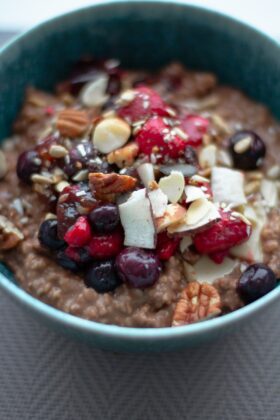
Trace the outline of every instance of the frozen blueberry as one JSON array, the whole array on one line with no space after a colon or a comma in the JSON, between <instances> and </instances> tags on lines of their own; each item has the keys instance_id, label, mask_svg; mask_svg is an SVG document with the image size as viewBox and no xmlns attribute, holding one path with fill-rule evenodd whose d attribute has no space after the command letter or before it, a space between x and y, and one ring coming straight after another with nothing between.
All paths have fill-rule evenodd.
<instances>
[{"instance_id":1,"label":"frozen blueberry","mask_svg":"<svg viewBox=\"0 0 280 420\"><path fill-rule=\"evenodd\" d=\"M256 263L257 264L250 265L242 274L239 280L237 288L239 294L243 300L247 303L255 301L269 292L275 287L276 283L276 277L273 271L269 267L264 264Z\"/></svg>"},{"instance_id":2,"label":"frozen blueberry","mask_svg":"<svg viewBox=\"0 0 280 420\"><path fill-rule=\"evenodd\" d=\"M107 260L105 261L99 261L92 264L88 270L85 277L85 283L88 287L93 288L96 292L101 293L106 293L115 290L121 283L121 281L117 274L115 269L113 260Z\"/></svg>"},{"instance_id":3,"label":"frozen blueberry","mask_svg":"<svg viewBox=\"0 0 280 420\"><path fill-rule=\"evenodd\" d=\"M29 150L24 152L19 156L16 169L18 178L21 180L26 183L30 183L31 177L32 175L37 173L40 171L41 167L41 160L38 154L35 150Z\"/></svg>"},{"instance_id":4,"label":"frozen blueberry","mask_svg":"<svg viewBox=\"0 0 280 420\"><path fill-rule=\"evenodd\" d=\"M74 175L79 171L88 167L90 161L96 159L97 155L97 151L93 147L92 143L88 142L81 142L70 150L69 154L65 158L65 163L63 167L63 171L70 177Z\"/></svg>"},{"instance_id":5,"label":"frozen blueberry","mask_svg":"<svg viewBox=\"0 0 280 420\"><path fill-rule=\"evenodd\" d=\"M92 228L98 232L110 232L114 230L118 226L119 222L119 214L117 206L115 204L111 204L107 203L109 204L104 204L97 207L93 209L89 215L89 220L91 224Z\"/></svg>"},{"instance_id":6,"label":"frozen blueberry","mask_svg":"<svg viewBox=\"0 0 280 420\"><path fill-rule=\"evenodd\" d=\"M48 219L50 220L45 220L40 226L39 230L38 237L40 244L50 249L51 250L58 250L65 246L65 242L62 240L58 238L57 229L57 220L55 219Z\"/></svg>"},{"instance_id":7,"label":"frozen blueberry","mask_svg":"<svg viewBox=\"0 0 280 420\"><path fill-rule=\"evenodd\" d=\"M67 256L64 250L59 250L56 256L56 262L61 266L64 268L73 272L76 272L80 270L79 264Z\"/></svg>"},{"instance_id":8,"label":"frozen blueberry","mask_svg":"<svg viewBox=\"0 0 280 420\"><path fill-rule=\"evenodd\" d=\"M134 247L130 247L125 249L117 256L116 261L116 265L117 271L120 277L123 281L127 283L131 286L137 288L143 288L148 287L152 285L158 280L161 269L161 265L159 260L157 256L150 251L146 251L142 249Z\"/></svg>"},{"instance_id":9,"label":"frozen blueberry","mask_svg":"<svg viewBox=\"0 0 280 420\"><path fill-rule=\"evenodd\" d=\"M68 246L65 250L65 254L71 259L77 263L82 267L85 265L89 264L93 260L88 248L84 247L76 247Z\"/></svg>"},{"instance_id":10,"label":"frozen blueberry","mask_svg":"<svg viewBox=\"0 0 280 420\"><path fill-rule=\"evenodd\" d=\"M229 148L233 161L235 167L239 169L246 170L252 170L256 169L261 165L266 153L266 147L261 137L254 132L249 130L243 130L235 133L229 140Z\"/></svg>"}]
</instances>

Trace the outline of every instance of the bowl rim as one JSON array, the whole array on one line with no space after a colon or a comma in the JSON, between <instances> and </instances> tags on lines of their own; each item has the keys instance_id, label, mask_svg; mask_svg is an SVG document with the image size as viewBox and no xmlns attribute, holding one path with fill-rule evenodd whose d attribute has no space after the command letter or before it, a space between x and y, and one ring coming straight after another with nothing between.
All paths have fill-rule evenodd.
<instances>
[{"instance_id":1,"label":"bowl rim","mask_svg":"<svg viewBox=\"0 0 280 420\"><path fill-rule=\"evenodd\" d=\"M164 339L183 338L198 336L202 334L217 331L222 327L227 328L253 315L274 302L280 295L280 286L276 288L263 297L252 303L228 314L219 317L188 325L181 326L174 328L170 327L156 328L146 328L126 327L108 324L104 324L78 317L62 311L45 303L34 297L21 288L0 272L0 287L15 300L22 304L30 310L38 313L42 316L65 327L74 328L85 333L92 333L100 336L104 336L143 342L152 342ZM17 49L19 44L29 39L38 31L65 19L70 19L93 10L109 7L117 7L124 4L130 7L141 7L146 4L148 4L158 7L164 6L171 7L177 6L193 11L209 14L214 17L222 20L231 25L241 29L246 29L265 40L280 51L279 44L273 38L254 27L250 25L223 13L215 11L207 7L203 7L187 4L182 0L103 0L101 2L60 14L36 25L16 36L9 42L0 49L0 61L13 49Z\"/></svg>"}]
</instances>

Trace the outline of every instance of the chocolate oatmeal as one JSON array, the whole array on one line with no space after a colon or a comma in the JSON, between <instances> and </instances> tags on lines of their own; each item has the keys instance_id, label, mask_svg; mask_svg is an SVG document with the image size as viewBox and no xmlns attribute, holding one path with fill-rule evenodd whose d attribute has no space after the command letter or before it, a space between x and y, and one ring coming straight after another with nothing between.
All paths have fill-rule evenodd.
<instances>
[{"instance_id":1,"label":"chocolate oatmeal","mask_svg":"<svg viewBox=\"0 0 280 420\"><path fill-rule=\"evenodd\" d=\"M157 73L124 70L116 60L98 61L86 58L77 64L68 79L57 85L53 94L28 87L22 109L15 123L12 137L4 141L0 153L0 258L12 271L23 288L35 297L65 312L94 321L131 327L174 327L226 314L254 301L273 289L280 274L280 214L278 198L280 183L280 166L276 160L280 149L280 126L265 107L251 100L234 88L219 85L215 75L187 70L175 62Z\"/></svg>"}]
</instances>

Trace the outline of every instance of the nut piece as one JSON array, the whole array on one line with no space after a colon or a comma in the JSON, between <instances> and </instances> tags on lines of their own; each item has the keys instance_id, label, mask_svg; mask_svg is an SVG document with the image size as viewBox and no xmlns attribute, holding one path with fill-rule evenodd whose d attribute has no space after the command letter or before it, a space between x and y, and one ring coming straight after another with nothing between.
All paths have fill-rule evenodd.
<instances>
[{"instance_id":1,"label":"nut piece","mask_svg":"<svg viewBox=\"0 0 280 420\"><path fill-rule=\"evenodd\" d=\"M176 306L172 322L172 326L179 326L197 322L203 319L213 317L219 315L221 312L221 299L216 287L206 283L191 282L182 292L181 296Z\"/></svg>"},{"instance_id":2,"label":"nut piece","mask_svg":"<svg viewBox=\"0 0 280 420\"><path fill-rule=\"evenodd\" d=\"M89 126L89 120L86 111L81 111L74 109L65 109L58 114L56 125L57 128L63 136L72 138L81 136L85 132Z\"/></svg>"},{"instance_id":3,"label":"nut piece","mask_svg":"<svg viewBox=\"0 0 280 420\"><path fill-rule=\"evenodd\" d=\"M116 197L116 194L128 192L134 188L137 182L137 179L130 176L113 173L106 174L102 173L89 173L89 183L92 191L94 195L98 200L107 201L115 201Z\"/></svg>"},{"instance_id":4,"label":"nut piece","mask_svg":"<svg viewBox=\"0 0 280 420\"><path fill-rule=\"evenodd\" d=\"M0 250L8 250L14 248L24 237L23 235L17 227L4 216L0 216Z\"/></svg>"},{"instance_id":5,"label":"nut piece","mask_svg":"<svg viewBox=\"0 0 280 420\"><path fill-rule=\"evenodd\" d=\"M101 106L105 104L109 97L106 91L108 84L109 78L105 73L95 80L87 83L82 89L80 95L80 99L83 105L87 107L92 107Z\"/></svg>"},{"instance_id":6,"label":"nut piece","mask_svg":"<svg viewBox=\"0 0 280 420\"><path fill-rule=\"evenodd\" d=\"M0 149L0 179L4 178L7 172L8 168L6 158L3 152Z\"/></svg>"},{"instance_id":7,"label":"nut piece","mask_svg":"<svg viewBox=\"0 0 280 420\"><path fill-rule=\"evenodd\" d=\"M120 148L125 145L129 138L131 133L131 129L129 125L123 120L119 118L107 118L98 123L93 133L92 141L97 150L102 153L109 153L115 150Z\"/></svg>"},{"instance_id":8,"label":"nut piece","mask_svg":"<svg viewBox=\"0 0 280 420\"><path fill-rule=\"evenodd\" d=\"M132 166L136 157L137 156L139 151L139 147L137 143L135 142L131 142L125 146L112 152L107 155L107 160L109 164L116 164L119 168L128 167Z\"/></svg>"},{"instance_id":9,"label":"nut piece","mask_svg":"<svg viewBox=\"0 0 280 420\"><path fill-rule=\"evenodd\" d=\"M57 158L61 158L65 157L68 153L68 150L64 147L60 145L52 145L49 150L49 153L51 157Z\"/></svg>"}]
</instances>

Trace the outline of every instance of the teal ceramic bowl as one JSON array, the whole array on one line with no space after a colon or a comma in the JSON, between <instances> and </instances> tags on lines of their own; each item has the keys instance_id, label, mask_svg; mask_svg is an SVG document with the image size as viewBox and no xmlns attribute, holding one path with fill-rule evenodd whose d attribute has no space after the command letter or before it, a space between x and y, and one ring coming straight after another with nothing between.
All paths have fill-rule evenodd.
<instances>
[{"instance_id":1,"label":"teal ceramic bowl","mask_svg":"<svg viewBox=\"0 0 280 420\"><path fill-rule=\"evenodd\" d=\"M10 133L11 125L21 104L26 85L31 84L44 89L51 89L55 82L62 79L73 63L84 53L90 53L98 57L119 57L126 66L154 68L159 67L175 59L179 60L189 67L211 71L217 74L221 81L240 88L253 98L266 104L276 117L280 117L280 48L274 41L254 29L222 15L176 2L128 1L111 1L67 14L51 20L38 26L17 38L0 52L0 138L2 139ZM78 318L55 309L34 298L21 289L8 271L2 265L0 277L0 287L13 299L35 317L52 327L99 347L111 350L138 351L156 351L177 349L193 345L214 337L222 336L226 332L244 325L279 299L280 293L279 287L264 297L244 308L219 318L191 325L174 328L150 329L127 328L100 324Z\"/></svg>"}]
</instances>

